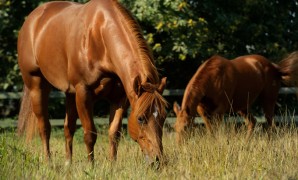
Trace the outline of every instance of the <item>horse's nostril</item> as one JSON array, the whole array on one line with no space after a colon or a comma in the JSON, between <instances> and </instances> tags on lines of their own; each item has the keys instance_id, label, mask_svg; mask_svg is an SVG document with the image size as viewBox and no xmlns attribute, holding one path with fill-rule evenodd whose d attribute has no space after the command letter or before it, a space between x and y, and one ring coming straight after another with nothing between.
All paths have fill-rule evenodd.
<instances>
[{"instance_id":1,"label":"horse's nostril","mask_svg":"<svg viewBox=\"0 0 298 180\"><path fill-rule=\"evenodd\" d=\"M157 155L155 159L156 162L160 162L160 159Z\"/></svg>"},{"instance_id":2,"label":"horse's nostril","mask_svg":"<svg viewBox=\"0 0 298 180\"><path fill-rule=\"evenodd\" d=\"M155 161L151 161L150 165L151 167L152 168L156 170L160 169L161 164L160 160L158 156L156 156L155 159Z\"/></svg>"}]
</instances>

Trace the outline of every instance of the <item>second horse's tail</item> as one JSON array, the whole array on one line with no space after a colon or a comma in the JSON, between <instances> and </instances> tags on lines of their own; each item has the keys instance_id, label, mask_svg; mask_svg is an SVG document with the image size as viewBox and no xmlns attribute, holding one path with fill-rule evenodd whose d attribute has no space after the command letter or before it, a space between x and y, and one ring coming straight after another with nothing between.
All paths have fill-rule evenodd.
<instances>
[{"instance_id":1,"label":"second horse's tail","mask_svg":"<svg viewBox=\"0 0 298 180\"><path fill-rule=\"evenodd\" d=\"M21 136L25 134L26 136L27 141L30 141L37 133L37 119L34 113L33 114L32 106L29 89L24 85L23 94L21 101L21 105L19 114L18 119L17 132L19 136Z\"/></svg>"},{"instance_id":2,"label":"second horse's tail","mask_svg":"<svg viewBox=\"0 0 298 180\"><path fill-rule=\"evenodd\" d=\"M289 86L293 86L298 87L298 51L296 51L290 54L285 58L278 64L279 66L279 71L281 72L282 82L287 85Z\"/></svg>"}]
</instances>

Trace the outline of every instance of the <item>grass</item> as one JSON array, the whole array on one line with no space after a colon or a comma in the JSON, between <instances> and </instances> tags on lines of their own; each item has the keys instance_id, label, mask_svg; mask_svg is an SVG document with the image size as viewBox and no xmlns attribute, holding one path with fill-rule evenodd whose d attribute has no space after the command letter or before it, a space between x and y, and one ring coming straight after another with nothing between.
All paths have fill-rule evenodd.
<instances>
[{"instance_id":1,"label":"grass","mask_svg":"<svg viewBox=\"0 0 298 180\"><path fill-rule=\"evenodd\" d=\"M278 127L276 131L270 137L258 125L253 136L249 142L245 142L245 127L235 130L234 124L225 124L218 129L213 137L207 134L203 128L198 128L186 143L180 146L175 143L175 134L165 128L163 141L164 145L164 152L168 163L158 170L149 167L146 163L139 148L138 144L133 141L125 133L119 145L118 158L116 162L110 162L108 159L108 146L107 129L102 129L99 133L95 149L95 160L94 168L87 162L85 146L83 140L82 129L79 129L75 136L74 145L74 154L72 167L64 167L65 154L64 149L64 137L62 128L53 130L51 138L51 144L52 160L51 164L47 164L43 158L42 146L39 138L34 139L30 144L26 143L24 139L17 137L13 131L5 131L0 134L0 179L114 179L298 179L298 131L296 127L292 126L286 126Z\"/></svg>"}]
</instances>

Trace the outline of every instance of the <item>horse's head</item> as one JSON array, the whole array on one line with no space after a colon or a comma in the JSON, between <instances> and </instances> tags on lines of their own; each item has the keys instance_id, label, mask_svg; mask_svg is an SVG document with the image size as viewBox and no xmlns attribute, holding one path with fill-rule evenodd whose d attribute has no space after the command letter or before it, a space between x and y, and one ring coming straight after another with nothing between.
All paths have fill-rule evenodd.
<instances>
[{"instance_id":1,"label":"horse's head","mask_svg":"<svg viewBox=\"0 0 298 180\"><path fill-rule=\"evenodd\" d=\"M163 154L162 137L163 131L162 133L164 122L166 117L166 113L165 108L167 104L163 97L161 95L165 86L166 78L163 78L159 86L152 87L154 86L148 83L142 84L141 87L143 90L138 97L137 101L132 106L132 111L129 118L128 128L131 138L135 140L140 146L142 151L145 155L147 159L150 163L161 160Z\"/></svg>"},{"instance_id":2,"label":"horse's head","mask_svg":"<svg viewBox=\"0 0 298 180\"><path fill-rule=\"evenodd\" d=\"M189 113L184 109L182 110L180 106L175 101L173 108L173 109L175 113L177 118L175 123L174 128L176 132L176 140L178 144L181 144L183 141L185 139L187 130L186 129L192 126L193 121L193 117L189 115Z\"/></svg>"}]
</instances>

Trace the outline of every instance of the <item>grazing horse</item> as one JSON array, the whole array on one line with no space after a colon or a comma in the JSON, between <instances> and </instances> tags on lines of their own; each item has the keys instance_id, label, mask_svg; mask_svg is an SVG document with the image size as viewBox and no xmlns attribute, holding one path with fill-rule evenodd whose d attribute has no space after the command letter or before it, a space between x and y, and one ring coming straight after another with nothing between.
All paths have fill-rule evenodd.
<instances>
[{"instance_id":1,"label":"grazing horse","mask_svg":"<svg viewBox=\"0 0 298 180\"><path fill-rule=\"evenodd\" d=\"M48 2L38 7L28 16L19 33L18 42L18 61L24 83L24 94L19 117L20 124L30 122L32 118L36 117L39 132L47 159L50 160L50 147L49 142L51 129L49 121L48 108L48 99L52 86L66 93L66 116L64 126L66 145L66 162L71 164L73 138L75 131L76 119L80 118L84 132L84 140L87 150L89 160L94 161L94 147L97 137L96 129L93 119L93 105L99 98L107 98L110 103L110 124L109 131L110 153L111 159L116 159L117 148L120 135L123 112L129 103L132 109L128 121L128 130L131 138L139 144L143 153L153 161L161 159L163 154L162 137L162 130L166 115L165 107L167 103L161 95L165 84L165 79L160 81L157 70L153 61L153 57L137 23L129 12L115 0L92 0L85 4L64 1L58 2Z\"/></svg>"},{"instance_id":2,"label":"grazing horse","mask_svg":"<svg viewBox=\"0 0 298 180\"><path fill-rule=\"evenodd\" d=\"M217 55L210 58L201 65L189 82L185 90L181 108L176 102L174 105L174 111L177 117L174 127L177 134L176 139L179 144L183 138L187 129L193 124L194 118L198 113L202 118L208 131L212 134L211 120L222 120L224 113L234 112L238 113L245 118L248 129L247 139L251 136L253 130L257 120L250 114L249 109L253 102L259 97L268 125L272 127L274 126L273 118L274 114L274 107L278 97L278 93L282 83L288 84L297 85L298 75L298 52L294 52L287 58L281 61L278 65L272 63L264 57L259 55L252 55L242 56L230 61Z\"/></svg>"}]
</instances>

